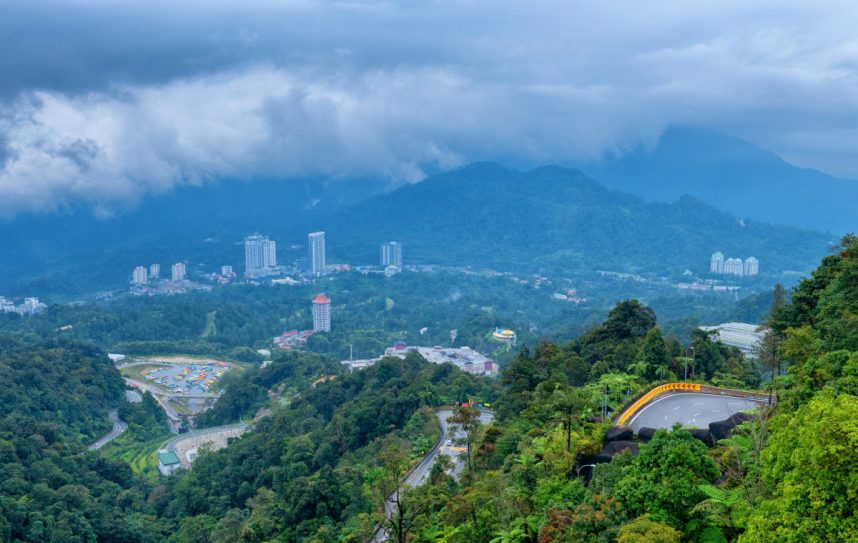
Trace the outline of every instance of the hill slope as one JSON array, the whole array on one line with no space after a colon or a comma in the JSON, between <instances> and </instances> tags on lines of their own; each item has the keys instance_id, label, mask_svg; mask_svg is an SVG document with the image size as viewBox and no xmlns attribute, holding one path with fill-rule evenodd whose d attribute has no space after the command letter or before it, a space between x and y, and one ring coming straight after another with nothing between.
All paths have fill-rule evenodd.
<instances>
[{"instance_id":1,"label":"hill slope","mask_svg":"<svg viewBox=\"0 0 858 543\"><path fill-rule=\"evenodd\" d=\"M670 127L663 134L656 148L649 151L641 149L627 155L600 163L583 165L582 169L610 187L641 196L648 200L668 202L688 194L735 215L773 223L796 225L839 234L858 230L858 217L853 210L858 198L858 181L838 179L817 170L793 166L775 154L745 141L712 131L685 127Z\"/></svg>"},{"instance_id":2,"label":"hill slope","mask_svg":"<svg viewBox=\"0 0 858 543\"><path fill-rule=\"evenodd\" d=\"M521 172L482 162L346 206L340 204L321 186L283 182L225 183L209 187L186 189L145 202L140 208L110 220L99 221L83 213L49 217L23 217L0 225L5 250L0 255L0 292L7 295L39 295L93 291L124 286L134 266L159 261L165 271L172 262L187 261L189 272L214 270L222 264L232 264L240 271L243 265L242 237L257 230L276 238L280 262L290 264L305 253L306 232L322 229L328 231L329 262L377 263L379 243L393 239L405 243L407 262L492 267L500 270L561 273L604 269L627 272L681 273L685 268L705 272L710 254L720 249L728 255L760 257L762 273L809 269L827 249L828 236L804 230L739 220L687 196L672 204L647 204L637 197L607 189L578 171L551 166Z\"/></svg>"},{"instance_id":3,"label":"hill slope","mask_svg":"<svg viewBox=\"0 0 858 543\"><path fill-rule=\"evenodd\" d=\"M577 170L547 166L523 173L485 162L428 179L352 206L331 221L329 240L342 245L342 251L369 259L377 249L366 242L395 239L406 244L406 260L493 267L498 269L554 272L605 270L632 272L680 273L686 269L706 271L711 253L719 249L730 255L759 257L766 273L809 268L827 250L828 236L805 230L736 219L687 196L672 204L646 203L637 197L607 189Z\"/></svg>"}]
</instances>

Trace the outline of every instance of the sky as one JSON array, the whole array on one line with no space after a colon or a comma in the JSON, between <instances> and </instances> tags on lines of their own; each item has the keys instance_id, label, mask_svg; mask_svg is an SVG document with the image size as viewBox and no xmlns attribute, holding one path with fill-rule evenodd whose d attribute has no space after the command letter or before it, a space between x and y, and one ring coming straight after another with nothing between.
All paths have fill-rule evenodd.
<instances>
[{"instance_id":1,"label":"sky","mask_svg":"<svg viewBox=\"0 0 858 543\"><path fill-rule=\"evenodd\" d=\"M428 0L378 1L187 1L3 1L0 8L0 216L84 206L101 215L182 185L229 179L324 177L338 179L374 177L400 184L479 160L532 165L600 160L643 145L651 147L669 124L690 125L722 131L768 148L795 164L858 179L858 3L850 1L678 1L625 2Z\"/></svg>"}]
</instances>

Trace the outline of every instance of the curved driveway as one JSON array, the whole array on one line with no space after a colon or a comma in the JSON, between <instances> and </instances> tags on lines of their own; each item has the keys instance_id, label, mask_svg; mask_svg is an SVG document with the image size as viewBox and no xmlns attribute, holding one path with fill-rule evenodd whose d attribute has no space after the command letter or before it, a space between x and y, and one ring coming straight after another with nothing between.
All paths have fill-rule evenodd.
<instances>
[{"instance_id":1,"label":"curved driveway","mask_svg":"<svg viewBox=\"0 0 858 543\"><path fill-rule=\"evenodd\" d=\"M741 398L732 396L703 393L690 393L678 392L660 396L646 405L636 414L632 417L628 424L635 432L645 427L654 428L671 428L674 424L678 423L686 427L707 429L710 423L726 419L738 412L747 412L765 404L766 400L759 398Z\"/></svg>"}]
</instances>

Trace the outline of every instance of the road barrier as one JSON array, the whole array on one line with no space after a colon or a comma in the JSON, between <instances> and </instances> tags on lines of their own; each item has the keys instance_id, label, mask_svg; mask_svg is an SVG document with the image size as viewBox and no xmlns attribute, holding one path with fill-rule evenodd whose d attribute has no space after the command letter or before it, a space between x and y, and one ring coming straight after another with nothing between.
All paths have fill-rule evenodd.
<instances>
[{"instance_id":1,"label":"road barrier","mask_svg":"<svg viewBox=\"0 0 858 543\"><path fill-rule=\"evenodd\" d=\"M617 426L623 426L646 404L659 395L670 392L701 392L701 385L694 383L667 383L654 388L639 398L622 412L616 420Z\"/></svg>"}]
</instances>

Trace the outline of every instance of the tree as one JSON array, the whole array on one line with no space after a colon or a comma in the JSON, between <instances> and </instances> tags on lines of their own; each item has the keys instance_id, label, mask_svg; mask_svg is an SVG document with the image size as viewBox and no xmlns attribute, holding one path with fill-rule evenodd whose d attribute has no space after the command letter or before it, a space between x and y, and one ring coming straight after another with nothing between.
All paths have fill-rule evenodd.
<instances>
[{"instance_id":1,"label":"tree","mask_svg":"<svg viewBox=\"0 0 858 543\"><path fill-rule=\"evenodd\" d=\"M676 426L672 432L658 430L650 443L641 447L641 451L623 471L622 477L615 488L615 494L632 513L638 515L649 514L653 520L681 528L691 517L691 508L706 497L698 485L714 482L718 475L717 467L708 455L707 446L692 437L688 431Z\"/></svg>"},{"instance_id":2,"label":"tree","mask_svg":"<svg viewBox=\"0 0 858 543\"><path fill-rule=\"evenodd\" d=\"M828 391L816 396L792 415L785 413L772 418L770 438L763 452L763 481L769 494L750 514L747 531L738 539L742 543L760 543L770 541L793 543L812 541L850 541L858 532L858 493L858 397Z\"/></svg>"},{"instance_id":3,"label":"tree","mask_svg":"<svg viewBox=\"0 0 858 543\"><path fill-rule=\"evenodd\" d=\"M646 365L646 370L644 376L651 380L657 375L660 369L665 369L669 367L670 359L665 342L660 331L657 327L653 327L646 333L638 355L639 360Z\"/></svg>"},{"instance_id":4,"label":"tree","mask_svg":"<svg viewBox=\"0 0 858 543\"><path fill-rule=\"evenodd\" d=\"M475 434L481 426L480 417L481 411L476 407L464 405L454 409L453 415L447 419L453 428L458 428L465 434L466 440L467 460L469 469L473 467L472 462L471 448L472 440Z\"/></svg>"},{"instance_id":5,"label":"tree","mask_svg":"<svg viewBox=\"0 0 858 543\"><path fill-rule=\"evenodd\" d=\"M426 503L418 498L417 492L404 484L408 468L408 451L395 435L389 434L384 440L380 457L383 469L378 490L382 501L382 508L385 514L385 520L382 524L387 534L393 537L397 543L405 543L415 528L417 518L426 510Z\"/></svg>"},{"instance_id":6,"label":"tree","mask_svg":"<svg viewBox=\"0 0 858 543\"><path fill-rule=\"evenodd\" d=\"M665 524L654 521L647 515L643 515L624 525L620 528L617 539L617 543L679 543L681 540L681 533L672 527Z\"/></svg>"},{"instance_id":7,"label":"tree","mask_svg":"<svg viewBox=\"0 0 858 543\"><path fill-rule=\"evenodd\" d=\"M573 426L577 424L580 419L591 411L590 400L589 396L585 390L580 388L557 386L552 396L552 405L558 417L561 419L565 436L565 449L566 453L572 453L571 446Z\"/></svg>"}]
</instances>

